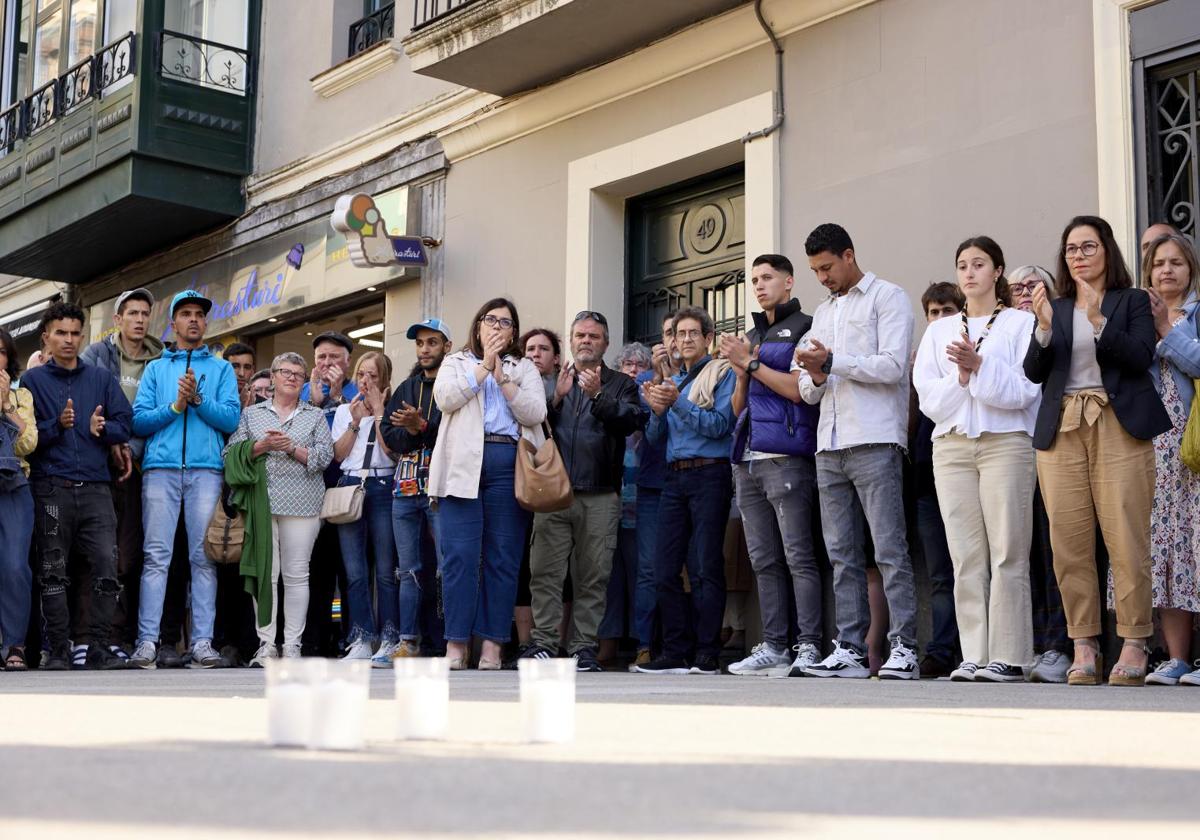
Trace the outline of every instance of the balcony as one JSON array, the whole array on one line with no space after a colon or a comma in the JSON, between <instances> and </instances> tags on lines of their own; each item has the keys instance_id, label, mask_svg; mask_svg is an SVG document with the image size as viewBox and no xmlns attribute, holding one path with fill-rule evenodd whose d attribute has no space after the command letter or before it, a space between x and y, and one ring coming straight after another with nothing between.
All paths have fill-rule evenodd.
<instances>
[{"instance_id":1,"label":"balcony","mask_svg":"<svg viewBox=\"0 0 1200 840\"><path fill-rule=\"evenodd\" d=\"M413 31L402 41L413 71L477 90L504 96L524 91L620 56L689 25L746 3L750 0L413 0Z\"/></svg>"},{"instance_id":2,"label":"balcony","mask_svg":"<svg viewBox=\"0 0 1200 840\"><path fill-rule=\"evenodd\" d=\"M0 114L0 272L81 284L171 244L234 219L244 211L241 181L251 171L254 95L252 53L161 28L146 35L129 32Z\"/></svg>"}]
</instances>

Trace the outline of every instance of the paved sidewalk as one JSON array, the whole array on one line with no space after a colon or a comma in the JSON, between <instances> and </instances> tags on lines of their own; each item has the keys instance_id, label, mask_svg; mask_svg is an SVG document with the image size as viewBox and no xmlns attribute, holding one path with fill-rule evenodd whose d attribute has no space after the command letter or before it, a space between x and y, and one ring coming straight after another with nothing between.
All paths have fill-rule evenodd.
<instances>
[{"instance_id":1,"label":"paved sidewalk","mask_svg":"<svg viewBox=\"0 0 1200 840\"><path fill-rule=\"evenodd\" d=\"M1026 829L1065 838L1170 829L1186 833L1200 828L1200 689L981 685L598 674L579 676L578 740L567 746L520 745L515 672L452 674L451 740L443 743L399 743L391 740L390 673L374 673L367 750L352 754L273 750L262 745L265 730L262 671L0 674L0 785L11 794L0 822L0 837L158 838L309 835L366 837L404 834L506 837L713 836L930 836L954 830L988 838Z\"/></svg>"}]
</instances>

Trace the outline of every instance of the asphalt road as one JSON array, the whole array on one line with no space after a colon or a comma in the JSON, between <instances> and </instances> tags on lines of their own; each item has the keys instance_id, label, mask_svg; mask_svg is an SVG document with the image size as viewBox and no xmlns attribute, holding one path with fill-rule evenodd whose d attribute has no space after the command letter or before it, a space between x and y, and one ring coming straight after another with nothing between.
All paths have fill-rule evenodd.
<instances>
[{"instance_id":1,"label":"asphalt road","mask_svg":"<svg viewBox=\"0 0 1200 840\"><path fill-rule=\"evenodd\" d=\"M1159 829L1194 832L1200 825L1200 689L989 685L612 674L578 675L578 736L572 745L522 744L515 672L452 674L450 739L444 742L396 742L390 673L373 674L366 749L352 754L266 748L263 673L246 670L0 675L0 785L8 794L0 825L0 837L153 837L318 835L366 837L395 835L584 837L635 836L903 836L966 831L987 837L1024 830L1090 838Z\"/></svg>"}]
</instances>

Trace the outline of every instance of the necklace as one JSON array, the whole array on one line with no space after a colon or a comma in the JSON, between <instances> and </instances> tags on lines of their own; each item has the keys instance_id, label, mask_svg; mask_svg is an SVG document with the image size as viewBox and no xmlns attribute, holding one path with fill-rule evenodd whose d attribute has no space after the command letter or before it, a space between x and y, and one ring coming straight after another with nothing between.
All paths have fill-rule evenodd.
<instances>
[{"instance_id":1,"label":"necklace","mask_svg":"<svg viewBox=\"0 0 1200 840\"><path fill-rule=\"evenodd\" d=\"M988 335L998 316L1004 308L1004 304L998 301L995 308L980 335L974 344L974 349L978 352L984 340ZM962 334L967 341L970 341L969 332L968 316L965 307L961 314L962 326Z\"/></svg>"}]
</instances>

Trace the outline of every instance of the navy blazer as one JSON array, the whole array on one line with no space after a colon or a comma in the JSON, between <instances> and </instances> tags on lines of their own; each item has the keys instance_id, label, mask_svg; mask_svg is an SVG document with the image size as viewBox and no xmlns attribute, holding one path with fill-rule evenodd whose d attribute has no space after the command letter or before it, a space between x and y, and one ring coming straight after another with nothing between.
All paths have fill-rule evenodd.
<instances>
[{"instance_id":1,"label":"navy blazer","mask_svg":"<svg viewBox=\"0 0 1200 840\"><path fill-rule=\"evenodd\" d=\"M1149 440L1173 427L1148 370L1155 358L1156 332L1148 295L1141 289L1107 289L1100 310L1108 321L1096 345L1096 355L1101 371L1103 384L1118 421L1129 434L1137 439ZM1036 449L1045 450L1051 447L1057 434L1065 389L1070 369L1073 338L1073 299L1061 298L1051 302L1053 313L1051 342L1044 349L1032 335L1024 364L1025 374L1031 381L1042 385L1042 400L1036 420L1033 444Z\"/></svg>"}]
</instances>

